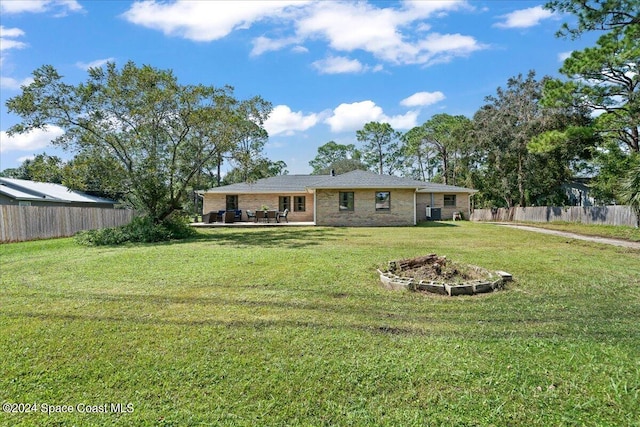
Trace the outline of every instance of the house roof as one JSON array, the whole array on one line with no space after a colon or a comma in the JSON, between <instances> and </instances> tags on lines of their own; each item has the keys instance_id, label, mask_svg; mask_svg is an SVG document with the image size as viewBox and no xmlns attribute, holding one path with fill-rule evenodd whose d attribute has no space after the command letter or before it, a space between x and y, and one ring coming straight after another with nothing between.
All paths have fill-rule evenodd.
<instances>
[{"instance_id":1,"label":"house roof","mask_svg":"<svg viewBox=\"0 0 640 427\"><path fill-rule=\"evenodd\" d=\"M297 193L295 192L303 193L307 191L307 188L319 179L327 175L279 175L277 176L260 179L252 183L238 183L219 187L215 187L205 191L205 193L222 193L226 194L235 193L241 194L254 193L273 193L280 192Z\"/></svg>"},{"instance_id":2,"label":"house roof","mask_svg":"<svg viewBox=\"0 0 640 427\"><path fill-rule=\"evenodd\" d=\"M420 192L441 192L464 193L474 193L478 190L461 187L432 183L394 176L377 174L368 171L356 170L335 176L327 175L282 175L258 180L254 183L240 183L208 189L205 193L239 194L262 193L268 193L305 192L317 189L415 189Z\"/></svg>"},{"instance_id":3,"label":"house roof","mask_svg":"<svg viewBox=\"0 0 640 427\"><path fill-rule=\"evenodd\" d=\"M116 201L86 194L81 192L71 190L64 186L59 184L39 182L17 179L0 177L0 193L17 200L32 201L44 201L62 203L88 203L115 204Z\"/></svg>"}]
</instances>

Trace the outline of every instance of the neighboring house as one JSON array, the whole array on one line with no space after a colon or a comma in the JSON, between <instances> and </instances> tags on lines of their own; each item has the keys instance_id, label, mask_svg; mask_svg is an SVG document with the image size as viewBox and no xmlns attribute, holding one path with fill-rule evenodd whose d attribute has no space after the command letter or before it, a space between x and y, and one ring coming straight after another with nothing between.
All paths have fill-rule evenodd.
<instances>
[{"instance_id":1,"label":"neighboring house","mask_svg":"<svg viewBox=\"0 0 640 427\"><path fill-rule=\"evenodd\" d=\"M0 177L0 205L39 206L55 206L88 207L113 208L117 202L109 199L93 196L80 192L71 190L64 186L59 184L48 183L17 179L5 178Z\"/></svg>"},{"instance_id":2,"label":"neighboring house","mask_svg":"<svg viewBox=\"0 0 640 427\"><path fill-rule=\"evenodd\" d=\"M454 186L431 183L393 176L381 175L366 171L357 170L339 175L282 175L258 180L254 183L241 183L213 188L199 193L203 196L203 212L223 210L258 210L264 207L281 211L288 209L290 222L313 222L317 225L340 226L395 226L414 225L419 221L430 219L452 219L454 212L460 212L465 219L470 217L470 198L477 190Z\"/></svg>"},{"instance_id":3,"label":"neighboring house","mask_svg":"<svg viewBox=\"0 0 640 427\"><path fill-rule=\"evenodd\" d=\"M592 178L575 178L575 179L562 185L563 188L571 206L595 206L595 199L590 194L590 189L589 184Z\"/></svg>"}]
</instances>

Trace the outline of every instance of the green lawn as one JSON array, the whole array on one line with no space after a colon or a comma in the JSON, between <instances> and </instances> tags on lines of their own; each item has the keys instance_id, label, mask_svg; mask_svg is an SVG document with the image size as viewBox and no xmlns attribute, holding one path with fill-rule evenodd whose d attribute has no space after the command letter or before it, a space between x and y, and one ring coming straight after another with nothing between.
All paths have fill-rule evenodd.
<instances>
[{"instance_id":1,"label":"green lawn","mask_svg":"<svg viewBox=\"0 0 640 427\"><path fill-rule=\"evenodd\" d=\"M521 224L542 228L568 232L591 236L619 239L640 242L640 228L625 226L617 226L603 225L587 224L564 222L537 223L531 222L522 222Z\"/></svg>"},{"instance_id":2,"label":"green lawn","mask_svg":"<svg viewBox=\"0 0 640 427\"><path fill-rule=\"evenodd\" d=\"M78 247L71 238L0 246L0 399L4 403L37 404L36 413L0 413L0 426L112 425L257 425L520 426L640 426L640 251L608 246L484 224L457 222L405 228L321 228L207 229L190 242L101 248ZM481 296L452 298L383 289L374 270L390 260L435 253L463 262L511 272L516 280L504 291ZM43 414L44 405L70 405L73 414ZM109 413L86 414L83 404ZM100 405L122 404L121 414Z\"/></svg>"}]
</instances>

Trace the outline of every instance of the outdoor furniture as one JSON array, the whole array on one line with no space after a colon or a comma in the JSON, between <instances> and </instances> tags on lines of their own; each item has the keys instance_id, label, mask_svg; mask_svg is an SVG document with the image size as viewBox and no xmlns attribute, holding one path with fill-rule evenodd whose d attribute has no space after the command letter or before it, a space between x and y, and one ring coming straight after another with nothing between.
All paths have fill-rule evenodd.
<instances>
[{"instance_id":1,"label":"outdoor furniture","mask_svg":"<svg viewBox=\"0 0 640 427\"><path fill-rule=\"evenodd\" d=\"M235 211L226 211L224 214L224 223L233 223L235 219Z\"/></svg>"},{"instance_id":2,"label":"outdoor furniture","mask_svg":"<svg viewBox=\"0 0 640 427\"><path fill-rule=\"evenodd\" d=\"M256 222L261 221L267 221L266 211L261 210L257 210L255 214L256 214Z\"/></svg>"},{"instance_id":3,"label":"outdoor furniture","mask_svg":"<svg viewBox=\"0 0 640 427\"><path fill-rule=\"evenodd\" d=\"M242 219L242 210L235 210L234 221L241 221Z\"/></svg>"},{"instance_id":4,"label":"outdoor furniture","mask_svg":"<svg viewBox=\"0 0 640 427\"><path fill-rule=\"evenodd\" d=\"M254 211L248 210L245 212L247 213L247 217L249 221L252 219L257 222L256 213Z\"/></svg>"},{"instance_id":5,"label":"outdoor furniture","mask_svg":"<svg viewBox=\"0 0 640 427\"><path fill-rule=\"evenodd\" d=\"M278 219L277 217L278 222L280 222L280 218L284 218L287 223L288 223L288 219L287 218L289 211L290 210L286 209L281 213L278 213Z\"/></svg>"},{"instance_id":6,"label":"outdoor furniture","mask_svg":"<svg viewBox=\"0 0 640 427\"><path fill-rule=\"evenodd\" d=\"M268 223L270 219L274 219L276 223L277 221L278 223L278 212L275 210L270 210L266 212L267 216L266 215L267 221Z\"/></svg>"},{"instance_id":7,"label":"outdoor furniture","mask_svg":"<svg viewBox=\"0 0 640 427\"><path fill-rule=\"evenodd\" d=\"M217 212L216 221L219 222L223 222L225 213L225 210L220 210Z\"/></svg>"},{"instance_id":8,"label":"outdoor furniture","mask_svg":"<svg viewBox=\"0 0 640 427\"><path fill-rule=\"evenodd\" d=\"M216 213L212 211L208 213L202 215L202 222L205 223L205 224L214 222L214 221L216 214Z\"/></svg>"}]
</instances>

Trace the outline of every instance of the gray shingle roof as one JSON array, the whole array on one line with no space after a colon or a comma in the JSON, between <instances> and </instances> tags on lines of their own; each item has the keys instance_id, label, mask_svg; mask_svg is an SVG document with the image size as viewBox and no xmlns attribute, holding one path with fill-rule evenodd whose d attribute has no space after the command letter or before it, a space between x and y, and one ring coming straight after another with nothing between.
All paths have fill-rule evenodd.
<instances>
[{"instance_id":1,"label":"gray shingle roof","mask_svg":"<svg viewBox=\"0 0 640 427\"><path fill-rule=\"evenodd\" d=\"M316 189L396 189L400 188L411 189L416 189L420 192L474 193L477 191L468 188L432 183L394 176L376 174L368 171L355 170L344 174L334 176L326 175L282 175L258 180L254 183L241 183L218 187L205 191L207 193L241 194L260 193L270 193L305 192Z\"/></svg>"},{"instance_id":2,"label":"gray shingle roof","mask_svg":"<svg viewBox=\"0 0 640 427\"><path fill-rule=\"evenodd\" d=\"M302 193L307 191L313 183L326 176L324 175L280 175L262 179L260 179L253 183L238 183L219 187L215 187L205 191L207 193L223 193L227 194L232 193L244 194L251 193L268 193L285 192L294 193L298 192Z\"/></svg>"}]
</instances>

